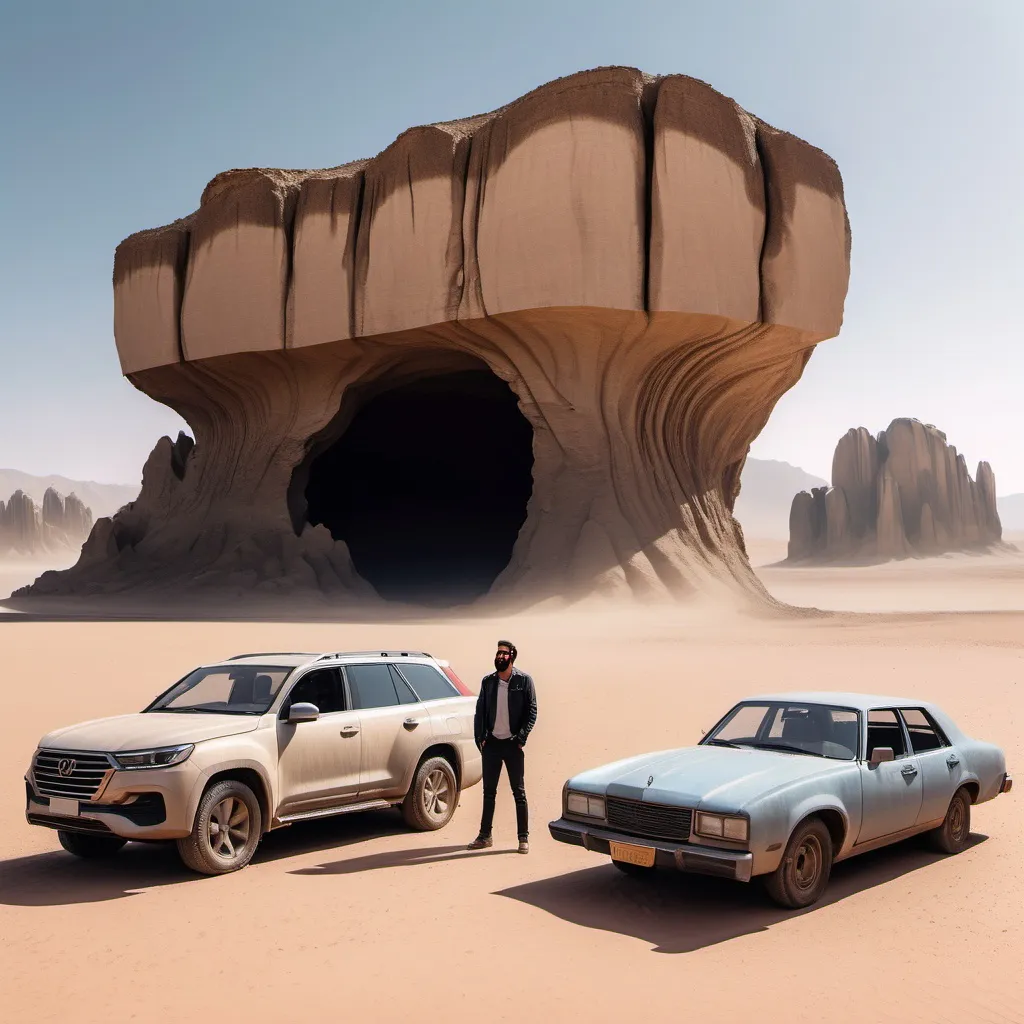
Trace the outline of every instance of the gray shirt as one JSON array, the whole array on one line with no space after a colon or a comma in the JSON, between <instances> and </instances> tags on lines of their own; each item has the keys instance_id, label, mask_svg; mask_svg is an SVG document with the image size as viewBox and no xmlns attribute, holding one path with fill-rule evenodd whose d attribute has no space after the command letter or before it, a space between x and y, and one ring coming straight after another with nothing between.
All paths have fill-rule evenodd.
<instances>
[{"instance_id":1,"label":"gray shirt","mask_svg":"<svg viewBox=\"0 0 1024 1024\"><path fill-rule=\"evenodd\" d=\"M494 725L492 732L495 739L506 740L512 737L509 724L508 693L509 681L498 677L497 701Z\"/></svg>"}]
</instances>

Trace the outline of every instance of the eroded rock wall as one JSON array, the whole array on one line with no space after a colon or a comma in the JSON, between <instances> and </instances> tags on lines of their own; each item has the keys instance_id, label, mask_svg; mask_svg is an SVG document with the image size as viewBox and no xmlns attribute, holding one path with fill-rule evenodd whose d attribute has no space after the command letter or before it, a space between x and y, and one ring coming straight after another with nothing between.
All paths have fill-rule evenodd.
<instances>
[{"instance_id":1,"label":"eroded rock wall","mask_svg":"<svg viewBox=\"0 0 1024 1024\"><path fill-rule=\"evenodd\" d=\"M794 498L790 523L789 561L883 560L982 548L1001 542L1002 531L997 510L994 475L988 463L981 462L972 481L963 456L948 442L945 434L932 425L901 417L875 438L864 427L849 430L837 445L833 461L832 488L817 488L812 496L803 491Z\"/></svg>"},{"instance_id":2,"label":"eroded rock wall","mask_svg":"<svg viewBox=\"0 0 1024 1024\"><path fill-rule=\"evenodd\" d=\"M136 387L182 414L196 439L161 440L147 463L139 501L95 527L79 566L36 583L31 594L228 586L276 591L311 588L366 598L343 543L305 521L301 466L353 400L418 374L483 365L510 385L534 434L533 493L512 556L491 593L528 596L608 590L646 596L686 595L720 586L766 598L750 568L732 511L745 454L780 396L797 382L815 344L839 332L849 272L850 236L838 168L821 150L767 125L703 83L684 76L653 77L630 68L603 68L551 82L494 113L409 130L375 158L321 171L225 171L207 186L198 211L170 226L133 235L116 249L114 273L115 333L122 369Z\"/></svg>"}]
</instances>

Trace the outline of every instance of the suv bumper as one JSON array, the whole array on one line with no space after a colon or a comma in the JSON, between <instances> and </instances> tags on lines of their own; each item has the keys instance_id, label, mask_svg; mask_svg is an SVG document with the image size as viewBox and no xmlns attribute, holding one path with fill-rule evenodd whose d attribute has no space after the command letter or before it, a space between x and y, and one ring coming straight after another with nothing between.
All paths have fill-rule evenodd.
<instances>
[{"instance_id":1,"label":"suv bumper","mask_svg":"<svg viewBox=\"0 0 1024 1024\"><path fill-rule=\"evenodd\" d=\"M645 839L620 833L604 828L569 820L563 817L549 823L549 832L555 840L572 845L580 846L590 851L610 855L610 841L655 850L655 866L674 868L684 872L722 877L747 882L752 878L753 857L750 852L729 850L664 840Z\"/></svg>"},{"instance_id":2,"label":"suv bumper","mask_svg":"<svg viewBox=\"0 0 1024 1024\"><path fill-rule=\"evenodd\" d=\"M30 772L26 774L26 820L31 824L59 830L115 835L130 840L160 840L182 838L190 834L192 823L193 794L203 774L192 764L186 762L177 766L150 771L115 771L93 799L68 802L36 792Z\"/></svg>"}]
</instances>

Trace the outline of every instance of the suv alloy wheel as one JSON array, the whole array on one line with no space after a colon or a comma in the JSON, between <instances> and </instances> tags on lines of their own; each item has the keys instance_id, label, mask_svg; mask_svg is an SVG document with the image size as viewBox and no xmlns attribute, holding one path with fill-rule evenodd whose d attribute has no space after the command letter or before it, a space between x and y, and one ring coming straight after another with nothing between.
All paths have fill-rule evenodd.
<instances>
[{"instance_id":1,"label":"suv alloy wheel","mask_svg":"<svg viewBox=\"0 0 1024 1024\"><path fill-rule=\"evenodd\" d=\"M242 868L249 863L260 840L262 829L262 814L259 802L252 790L241 781L229 779L216 783L207 789L200 801L191 834L187 838L176 840L179 854L186 865L194 871L211 875L227 873Z\"/></svg>"}]
</instances>

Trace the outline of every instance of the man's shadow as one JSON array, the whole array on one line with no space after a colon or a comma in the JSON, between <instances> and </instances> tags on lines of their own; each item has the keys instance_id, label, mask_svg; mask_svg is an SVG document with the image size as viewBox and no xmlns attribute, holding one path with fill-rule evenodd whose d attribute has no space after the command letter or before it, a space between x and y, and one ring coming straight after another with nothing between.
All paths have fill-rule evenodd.
<instances>
[{"instance_id":1,"label":"man's shadow","mask_svg":"<svg viewBox=\"0 0 1024 1024\"><path fill-rule=\"evenodd\" d=\"M814 906L801 910L785 910L770 901L757 879L749 884L675 872L671 869L659 870L648 879L623 875L610 863L504 889L494 893L531 905L573 924L631 936L651 944L655 953L687 953L769 928L797 916L820 911L844 899L933 864L945 856L922 848L922 843L912 840L835 864L825 894ZM973 833L964 856L989 837Z\"/></svg>"}]
</instances>

